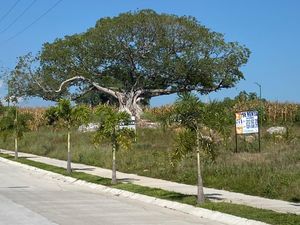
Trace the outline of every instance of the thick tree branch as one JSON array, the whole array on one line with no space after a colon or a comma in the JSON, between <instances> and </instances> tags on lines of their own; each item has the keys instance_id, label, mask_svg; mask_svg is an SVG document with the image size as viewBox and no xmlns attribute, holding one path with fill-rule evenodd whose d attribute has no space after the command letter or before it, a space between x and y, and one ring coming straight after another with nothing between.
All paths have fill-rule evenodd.
<instances>
[{"instance_id":1,"label":"thick tree branch","mask_svg":"<svg viewBox=\"0 0 300 225\"><path fill-rule=\"evenodd\" d=\"M189 88L185 88L167 89L155 89L145 90L144 89L143 94L150 96L148 97L152 97L164 95L168 95L176 93L187 92L191 91L206 92L212 92L217 90L223 87L223 79L220 83L213 87L209 88L205 87L197 88L193 87Z\"/></svg>"},{"instance_id":2,"label":"thick tree branch","mask_svg":"<svg viewBox=\"0 0 300 225\"><path fill-rule=\"evenodd\" d=\"M90 82L91 84L92 85L98 90L102 92L110 95L114 97L114 98L118 98L118 95L122 94L121 93L117 91L112 90L108 88L100 86L98 83L94 82Z\"/></svg>"},{"instance_id":3,"label":"thick tree branch","mask_svg":"<svg viewBox=\"0 0 300 225\"><path fill-rule=\"evenodd\" d=\"M116 98L118 98L118 94L121 94L118 92L105 87L103 87L97 83L96 82L92 82L88 79L82 76L74 76L62 82L57 90L48 89L46 88L42 85L35 79L35 81L40 88L45 92L51 92L60 93L66 85L72 82L77 80L81 80L86 82L88 83L92 86L97 89L97 90L110 95Z\"/></svg>"},{"instance_id":4,"label":"thick tree branch","mask_svg":"<svg viewBox=\"0 0 300 225\"><path fill-rule=\"evenodd\" d=\"M139 90L135 92L137 93L134 94L133 102L137 103L138 102L141 100L140 95L143 93L141 92L143 91Z\"/></svg>"},{"instance_id":5,"label":"thick tree branch","mask_svg":"<svg viewBox=\"0 0 300 225\"><path fill-rule=\"evenodd\" d=\"M76 76L71 78L70 78L62 82L57 90L54 90L54 92L59 93L62 91L63 87L67 85L69 83L76 80L85 80L85 78L81 76Z\"/></svg>"},{"instance_id":6,"label":"thick tree branch","mask_svg":"<svg viewBox=\"0 0 300 225\"><path fill-rule=\"evenodd\" d=\"M150 96L151 97L153 97L163 95L167 95L179 92L181 91L178 89L174 90L176 89L171 90L169 89L153 89L151 90L146 90L142 93L144 93Z\"/></svg>"}]
</instances>

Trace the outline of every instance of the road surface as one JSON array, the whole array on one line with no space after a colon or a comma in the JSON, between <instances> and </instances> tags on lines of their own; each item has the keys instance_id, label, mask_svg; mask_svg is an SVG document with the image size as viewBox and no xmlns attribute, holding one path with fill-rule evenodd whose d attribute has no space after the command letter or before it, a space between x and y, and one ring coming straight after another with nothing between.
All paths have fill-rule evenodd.
<instances>
[{"instance_id":1,"label":"road surface","mask_svg":"<svg viewBox=\"0 0 300 225\"><path fill-rule=\"evenodd\" d=\"M87 225L91 224L112 225L156 225L190 225L194 224L201 225L223 225L220 223L200 218L179 212L123 198L102 193L89 188L52 179L44 175L23 169L18 166L0 162L0 225L52 225L56 224L69 225L75 225L79 224Z\"/></svg>"}]
</instances>

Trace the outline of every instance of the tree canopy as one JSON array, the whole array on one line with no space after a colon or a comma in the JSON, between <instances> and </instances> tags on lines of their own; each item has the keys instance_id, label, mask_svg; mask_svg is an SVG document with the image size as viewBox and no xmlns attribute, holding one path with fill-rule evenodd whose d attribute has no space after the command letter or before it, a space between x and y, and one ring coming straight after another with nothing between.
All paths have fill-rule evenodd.
<instances>
[{"instance_id":1,"label":"tree canopy","mask_svg":"<svg viewBox=\"0 0 300 225\"><path fill-rule=\"evenodd\" d=\"M233 87L239 80L244 78L240 69L248 60L250 53L249 49L236 42L226 42L223 35L209 29L198 22L194 17L159 14L152 10L142 10L120 14L115 17L103 18L97 21L95 27L89 29L85 32L58 39L51 43L45 43L37 56L29 54L19 57L18 62L9 79L9 86L14 89L15 94L23 96L38 96L45 99L56 100L63 97L70 96L75 98L88 92L97 91L117 100L121 110L126 111L133 115L138 115L141 111L139 104L144 98L147 102L151 97L191 91L197 91L201 93L208 93L223 88Z\"/></svg>"},{"instance_id":2,"label":"tree canopy","mask_svg":"<svg viewBox=\"0 0 300 225\"><path fill-rule=\"evenodd\" d=\"M28 122L33 119L31 115L27 113L23 113L19 112L17 117L16 119L16 114L18 109L15 107L6 107L0 106L0 137L1 135L5 141L9 136L15 134L16 137L21 138L23 137L24 133L25 132L29 131Z\"/></svg>"}]
</instances>

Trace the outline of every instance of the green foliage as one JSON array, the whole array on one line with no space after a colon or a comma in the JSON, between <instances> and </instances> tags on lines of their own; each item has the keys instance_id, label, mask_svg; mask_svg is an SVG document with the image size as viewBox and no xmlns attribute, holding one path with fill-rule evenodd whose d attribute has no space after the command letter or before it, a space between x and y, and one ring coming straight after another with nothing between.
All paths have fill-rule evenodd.
<instances>
[{"instance_id":1,"label":"green foliage","mask_svg":"<svg viewBox=\"0 0 300 225\"><path fill-rule=\"evenodd\" d=\"M20 113L16 107L0 107L1 108L0 113L0 135L6 140L8 136L12 136L11 135L15 136L19 138L23 137L24 132L25 132L29 131L28 122L33 119L31 114L25 113Z\"/></svg>"},{"instance_id":2,"label":"green foliage","mask_svg":"<svg viewBox=\"0 0 300 225\"><path fill-rule=\"evenodd\" d=\"M148 110L144 113L144 117L153 121L159 122L163 127L171 126L173 124L177 122L185 125L192 129L196 128L195 127L194 122L196 121L190 118L196 118L208 127L214 130L219 132L225 139L229 138L233 126L234 128L235 120L234 113L231 109L234 107L235 101L228 98L223 101L213 101L205 104L200 101L197 97L189 94L181 94L174 105L155 108Z\"/></svg>"},{"instance_id":3,"label":"green foliage","mask_svg":"<svg viewBox=\"0 0 300 225\"><path fill-rule=\"evenodd\" d=\"M76 97L88 91L99 91L107 95L114 96L115 91L125 94L132 92L141 91L139 99L149 100L153 96L196 90L200 93L207 93L223 88L233 87L244 76L240 68L247 63L250 53L249 49L236 42L226 42L223 34L211 30L204 26L193 17L159 13L149 9L145 9L132 12L123 13L115 17L102 18L96 22L95 26L82 33L58 38L52 43L45 43L36 58L29 54L19 58L18 62L9 79L9 86L16 96L37 96L52 100L56 100L67 96ZM76 93L69 91L71 86L76 87ZM64 83L68 79L73 78L77 75L81 77ZM109 92L105 89L98 88L99 85L112 90ZM60 92L51 91L59 88L63 83Z\"/></svg>"},{"instance_id":4,"label":"green foliage","mask_svg":"<svg viewBox=\"0 0 300 225\"><path fill-rule=\"evenodd\" d=\"M98 143L108 142L112 144L112 145L116 145L116 151L120 148L126 149L130 149L135 136L135 132L131 129L125 128L120 129L119 127L121 123L127 124L130 120L130 115L125 112L120 112L115 108L108 105L101 105L97 107L96 112L100 126L94 137L94 143Z\"/></svg>"},{"instance_id":5,"label":"green foliage","mask_svg":"<svg viewBox=\"0 0 300 225\"><path fill-rule=\"evenodd\" d=\"M6 107L1 104L0 107L0 116L3 116L5 111L6 111Z\"/></svg>"},{"instance_id":6,"label":"green foliage","mask_svg":"<svg viewBox=\"0 0 300 225\"><path fill-rule=\"evenodd\" d=\"M57 111L58 117L64 121L69 124L72 120L72 109L71 102L69 100L65 99L60 99L57 106Z\"/></svg>"},{"instance_id":7,"label":"green foliage","mask_svg":"<svg viewBox=\"0 0 300 225\"><path fill-rule=\"evenodd\" d=\"M202 151L202 152L208 156L213 160L217 157L216 148L218 140L216 138L216 131L220 130L225 131L220 120L222 115L218 112L214 112L218 107L217 103L212 104L208 105L200 102L197 96L190 93L186 93L181 95L180 95L175 104L174 109L174 113L176 118L176 122L185 128L179 132L178 136L176 140L176 146L175 150L173 154L174 158L179 158L184 156L195 149L198 144ZM197 136L200 139L197 142ZM217 120L218 122L214 122Z\"/></svg>"},{"instance_id":8,"label":"green foliage","mask_svg":"<svg viewBox=\"0 0 300 225\"><path fill-rule=\"evenodd\" d=\"M53 106L47 109L45 112L44 116L46 120L48 125L54 125L58 126L67 127L68 129L72 126L81 124L86 123L89 121L91 115L91 111L90 110L87 106L83 105L77 105L73 107L70 101L65 99L60 99L57 105L58 106Z\"/></svg>"},{"instance_id":9,"label":"green foliage","mask_svg":"<svg viewBox=\"0 0 300 225\"><path fill-rule=\"evenodd\" d=\"M197 96L189 93L185 93L178 96L180 97L176 100L175 105L174 112L176 117L176 121L180 123L182 125L188 128L188 129L195 130L197 129L198 124L203 123L205 123L204 119L205 113L205 105L201 102L199 100Z\"/></svg>"},{"instance_id":10,"label":"green foliage","mask_svg":"<svg viewBox=\"0 0 300 225\"><path fill-rule=\"evenodd\" d=\"M277 213L271 210L264 210L238 204L234 204L222 202L218 203L208 202L207 203L203 205L203 207L211 210L218 211L229 214L234 215L241 217L258 221L262 221L268 224L279 225L291 225L300 224L300 219L299 215L293 214L287 214Z\"/></svg>"},{"instance_id":11,"label":"green foliage","mask_svg":"<svg viewBox=\"0 0 300 225\"><path fill-rule=\"evenodd\" d=\"M74 124L79 125L85 123L87 123L89 121L91 113L90 108L84 105L78 105L74 107L73 106L71 113L71 123Z\"/></svg>"},{"instance_id":12,"label":"green foliage","mask_svg":"<svg viewBox=\"0 0 300 225\"><path fill-rule=\"evenodd\" d=\"M217 131L225 138L229 138L230 134L231 136L232 129L231 129L235 123L234 112L233 114L232 109L233 103L229 100L225 100L221 102L215 101L213 101L205 105L206 107L205 120L205 124L210 128Z\"/></svg>"},{"instance_id":13,"label":"green foliage","mask_svg":"<svg viewBox=\"0 0 300 225\"><path fill-rule=\"evenodd\" d=\"M84 95L76 97L74 100L77 104L83 104L88 105L92 107L95 107L101 104L105 104L116 105L118 104L118 100L113 97L106 94L100 92L96 90L93 90L89 92L84 94Z\"/></svg>"},{"instance_id":14,"label":"green foliage","mask_svg":"<svg viewBox=\"0 0 300 225\"><path fill-rule=\"evenodd\" d=\"M171 162L173 165L173 162L179 162L185 156L189 153L193 151L195 146L196 146L196 136L194 132L193 132L189 129L186 129L182 130L176 135L175 140L176 146L171 155L172 162Z\"/></svg>"},{"instance_id":15,"label":"green foliage","mask_svg":"<svg viewBox=\"0 0 300 225\"><path fill-rule=\"evenodd\" d=\"M46 121L46 124L49 125L54 125L59 119L57 107L53 106L49 107L44 113L44 117Z\"/></svg>"},{"instance_id":16,"label":"green foliage","mask_svg":"<svg viewBox=\"0 0 300 225\"><path fill-rule=\"evenodd\" d=\"M259 98L255 92L252 92L248 93L245 91L241 91L234 99L234 100L239 101L247 101L258 100Z\"/></svg>"},{"instance_id":17,"label":"green foliage","mask_svg":"<svg viewBox=\"0 0 300 225\"><path fill-rule=\"evenodd\" d=\"M164 129L171 126L175 119L174 116L174 110L173 106L167 105L168 106L164 106L153 108L149 108L143 112L142 118L148 120L158 122L163 128Z\"/></svg>"},{"instance_id":18,"label":"green foliage","mask_svg":"<svg viewBox=\"0 0 300 225\"><path fill-rule=\"evenodd\" d=\"M217 155L216 148L217 144L224 139L226 144L227 143L232 131L235 121L234 115L232 111L232 108L234 104L234 100L226 99L222 102L215 101L205 104L200 101L196 95L189 93L184 93L179 95L179 97L173 106L166 107L162 107L161 110L157 109L147 111L147 116L161 123L163 127L168 126L175 125L186 128L179 130L176 140L177 144L171 158L176 161L194 149L197 143L195 138L191 137L196 135L197 128L201 133L201 143L203 152L212 159L215 159Z\"/></svg>"}]
</instances>

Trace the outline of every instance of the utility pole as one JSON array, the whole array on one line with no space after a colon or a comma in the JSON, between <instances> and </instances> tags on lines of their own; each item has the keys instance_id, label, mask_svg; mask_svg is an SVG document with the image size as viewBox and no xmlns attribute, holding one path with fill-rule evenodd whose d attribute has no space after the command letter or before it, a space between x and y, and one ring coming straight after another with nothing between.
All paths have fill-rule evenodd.
<instances>
[{"instance_id":1,"label":"utility pole","mask_svg":"<svg viewBox=\"0 0 300 225\"><path fill-rule=\"evenodd\" d=\"M261 96L262 98L261 93L261 85L259 83L255 82L253 83L256 84L259 88L259 98L261 102Z\"/></svg>"}]
</instances>

